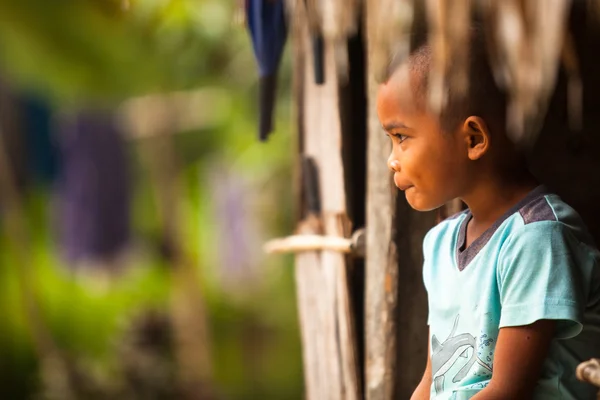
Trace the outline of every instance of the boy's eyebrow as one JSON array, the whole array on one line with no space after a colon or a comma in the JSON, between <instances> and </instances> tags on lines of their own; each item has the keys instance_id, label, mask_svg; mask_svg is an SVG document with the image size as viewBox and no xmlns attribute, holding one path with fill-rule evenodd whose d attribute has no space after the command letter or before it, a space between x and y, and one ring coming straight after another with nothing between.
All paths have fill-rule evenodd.
<instances>
[{"instance_id":1,"label":"boy's eyebrow","mask_svg":"<svg viewBox=\"0 0 600 400\"><path fill-rule=\"evenodd\" d=\"M408 129L410 128L403 123L401 122L393 122L383 126L383 129L387 131L389 131L397 129Z\"/></svg>"}]
</instances>

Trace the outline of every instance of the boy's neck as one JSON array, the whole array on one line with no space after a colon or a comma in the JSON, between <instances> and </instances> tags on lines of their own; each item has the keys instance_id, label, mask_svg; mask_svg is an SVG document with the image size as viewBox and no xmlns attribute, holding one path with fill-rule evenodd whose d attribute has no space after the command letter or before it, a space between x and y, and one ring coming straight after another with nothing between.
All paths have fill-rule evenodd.
<instances>
[{"instance_id":1,"label":"boy's neck","mask_svg":"<svg viewBox=\"0 0 600 400\"><path fill-rule=\"evenodd\" d=\"M461 198L467 205L473 217L470 223L471 227L476 231L482 233L488 228L507 211L521 200L532 190L539 185L532 175L527 172L516 179L505 180L495 179L485 179L474 185L469 193Z\"/></svg>"}]
</instances>

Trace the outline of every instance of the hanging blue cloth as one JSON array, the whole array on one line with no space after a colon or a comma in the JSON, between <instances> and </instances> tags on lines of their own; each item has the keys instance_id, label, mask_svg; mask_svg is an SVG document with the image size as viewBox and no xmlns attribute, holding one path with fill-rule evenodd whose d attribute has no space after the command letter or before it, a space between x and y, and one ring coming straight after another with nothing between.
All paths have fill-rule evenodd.
<instances>
[{"instance_id":1,"label":"hanging blue cloth","mask_svg":"<svg viewBox=\"0 0 600 400\"><path fill-rule=\"evenodd\" d=\"M259 139L264 142L273 128L273 114L277 84L277 72L287 37L287 26L285 16L285 5L283 0L246 0L246 14L247 24L250 34L259 71Z\"/></svg>"},{"instance_id":2,"label":"hanging blue cloth","mask_svg":"<svg viewBox=\"0 0 600 400\"><path fill-rule=\"evenodd\" d=\"M47 102L40 98L32 95L23 95L21 101L22 115L29 155L29 166L31 173L35 179L44 183L53 183L58 173L59 166L59 149L52 132L52 112L51 108Z\"/></svg>"}]
</instances>

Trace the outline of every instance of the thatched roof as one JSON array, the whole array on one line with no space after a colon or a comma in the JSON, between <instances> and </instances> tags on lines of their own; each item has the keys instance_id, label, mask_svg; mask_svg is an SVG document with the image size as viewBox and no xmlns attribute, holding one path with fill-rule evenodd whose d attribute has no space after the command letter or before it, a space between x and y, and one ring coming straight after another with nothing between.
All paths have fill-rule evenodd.
<instances>
[{"instance_id":1,"label":"thatched roof","mask_svg":"<svg viewBox=\"0 0 600 400\"><path fill-rule=\"evenodd\" d=\"M343 50L344 38L358 31L360 17L374 18L377 26L375 38L371 38L368 53L372 65L371 78L381 79L392 55L403 58L409 54L411 35L415 28L417 17L424 19L428 27L428 40L433 50L434 63L430 78L430 101L433 110L440 110L445 101L446 88L451 85L455 91L465 91L468 84L467 46L463 45L467 37L471 16L478 15L481 20L496 82L508 93L507 129L516 141L522 144L532 144L539 130L555 85L559 66L563 65L568 76L569 116L571 127L576 129L580 126L582 93L578 59L567 26L572 0L380 0L334 0L287 0L293 17L295 7L306 7L312 32L340 43L338 54L338 66L341 71L347 68L347 56ZM598 2L589 1L587 6L598 12Z\"/></svg>"}]
</instances>

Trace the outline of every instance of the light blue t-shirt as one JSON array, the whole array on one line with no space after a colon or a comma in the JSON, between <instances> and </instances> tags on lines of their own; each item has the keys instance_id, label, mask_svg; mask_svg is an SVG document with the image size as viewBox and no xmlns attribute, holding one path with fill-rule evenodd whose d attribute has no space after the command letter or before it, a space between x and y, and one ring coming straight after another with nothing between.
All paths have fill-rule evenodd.
<instances>
[{"instance_id":1,"label":"light blue t-shirt","mask_svg":"<svg viewBox=\"0 0 600 400\"><path fill-rule=\"evenodd\" d=\"M600 258L592 239L577 213L554 194L549 194L544 187L539 187L506 213L480 237L465 249L465 231L471 216L468 210L439 224L428 233L424 241L424 281L428 294L432 373L431 399L469 399L489 383L493 373L494 352L500 328L527 325L541 319L557 320L557 330L535 391L535 399L594 399L597 389L576 380L575 371L578 364L592 357L600 357Z\"/></svg>"}]
</instances>

